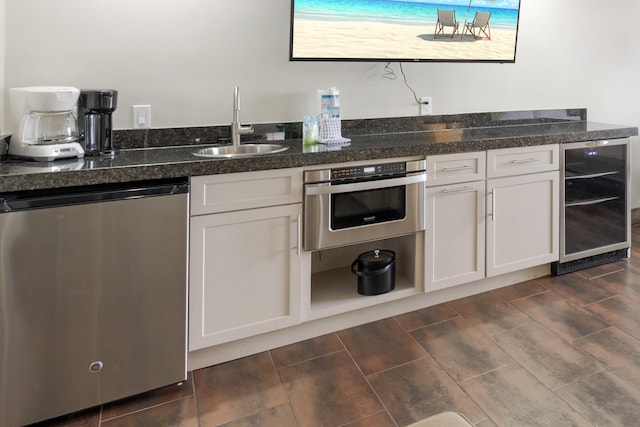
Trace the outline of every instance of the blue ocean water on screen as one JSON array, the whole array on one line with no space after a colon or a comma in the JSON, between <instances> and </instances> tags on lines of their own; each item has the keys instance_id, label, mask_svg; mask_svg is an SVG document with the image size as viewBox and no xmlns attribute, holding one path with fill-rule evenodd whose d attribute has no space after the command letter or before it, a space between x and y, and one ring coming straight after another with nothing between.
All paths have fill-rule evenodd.
<instances>
[{"instance_id":1,"label":"blue ocean water on screen","mask_svg":"<svg viewBox=\"0 0 640 427\"><path fill-rule=\"evenodd\" d=\"M437 9L455 9L457 21L472 20L476 11L487 11L492 12L490 22L492 27L507 27L516 29L518 21L518 9L490 7L486 7L486 2L482 5L476 1L477 5L472 2L470 10L468 13L468 3L460 5L425 1L376 0L294 0L294 14L296 18L301 18L327 20L346 20L371 21L393 23L408 25L423 25L437 22Z\"/></svg>"}]
</instances>

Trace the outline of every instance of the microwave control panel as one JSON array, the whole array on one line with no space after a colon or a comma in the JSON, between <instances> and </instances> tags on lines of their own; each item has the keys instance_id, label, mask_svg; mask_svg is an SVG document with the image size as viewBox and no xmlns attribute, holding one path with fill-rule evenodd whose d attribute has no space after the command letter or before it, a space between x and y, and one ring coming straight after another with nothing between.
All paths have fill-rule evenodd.
<instances>
[{"instance_id":1,"label":"microwave control panel","mask_svg":"<svg viewBox=\"0 0 640 427\"><path fill-rule=\"evenodd\" d=\"M397 163L390 163L374 165L368 165L362 166L331 169L331 180L358 178L364 178L374 176L396 174L401 174L407 172L406 162L399 162Z\"/></svg>"}]
</instances>

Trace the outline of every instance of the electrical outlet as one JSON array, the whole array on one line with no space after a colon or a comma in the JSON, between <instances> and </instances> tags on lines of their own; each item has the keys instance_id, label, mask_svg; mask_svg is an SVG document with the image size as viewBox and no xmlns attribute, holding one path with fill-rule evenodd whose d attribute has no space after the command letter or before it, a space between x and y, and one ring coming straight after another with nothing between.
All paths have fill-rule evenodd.
<instances>
[{"instance_id":1,"label":"electrical outlet","mask_svg":"<svg viewBox=\"0 0 640 427\"><path fill-rule=\"evenodd\" d=\"M430 97L424 96L420 98L420 115L431 115L432 113L432 98Z\"/></svg>"},{"instance_id":2,"label":"electrical outlet","mask_svg":"<svg viewBox=\"0 0 640 427\"><path fill-rule=\"evenodd\" d=\"M133 129L149 129L151 126L151 109L150 105L133 105Z\"/></svg>"}]
</instances>

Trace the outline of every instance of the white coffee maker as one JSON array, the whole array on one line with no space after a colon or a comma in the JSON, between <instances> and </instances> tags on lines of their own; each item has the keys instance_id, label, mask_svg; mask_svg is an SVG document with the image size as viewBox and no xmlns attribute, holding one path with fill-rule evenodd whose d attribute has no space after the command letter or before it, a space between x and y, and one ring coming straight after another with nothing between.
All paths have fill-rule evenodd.
<instances>
[{"instance_id":1,"label":"white coffee maker","mask_svg":"<svg viewBox=\"0 0 640 427\"><path fill-rule=\"evenodd\" d=\"M73 87L51 86L36 86L36 87L9 88L9 94L13 126L13 133L9 145L8 152L10 156L43 161L50 161L66 158L84 158L84 150L78 142L78 127L74 110L80 94L80 90Z\"/></svg>"}]
</instances>

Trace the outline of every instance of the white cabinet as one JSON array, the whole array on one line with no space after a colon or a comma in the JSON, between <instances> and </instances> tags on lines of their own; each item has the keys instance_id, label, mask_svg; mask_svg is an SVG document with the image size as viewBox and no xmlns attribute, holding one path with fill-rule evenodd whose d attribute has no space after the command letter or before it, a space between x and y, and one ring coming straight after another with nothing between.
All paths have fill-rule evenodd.
<instances>
[{"instance_id":1,"label":"white cabinet","mask_svg":"<svg viewBox=\"0 0 640 427\"><path fill-rule=\"evenodd\" d=\"M484 152L427 157L427 184L426 211L428 227L426 237L426 292L432 291L540 265L558 260L559 242L559 152L557 144L492 150ZM485 154L487 179L485 184Z\"/></svg>"},{"instance_id":2,"label":"white cabinet","mask_svg":"<svg viewBox=\"0 0 640 427\"><path fill-rule=\"evenodd\" d=\"M221 175L192 178L192 211L190 233L189 348L192 351L274 330L299 323L300 317L301 257L300 252L300 221L302 210L302 169L282 170Z\"/></svg>"},{"instance_id":3,"label":"white cabinet","mask_svg":"<svg viewBox=\"0 0 640 427\"><path fill-rule=\"evenodd\" d=\"M485 152L476 152L428 157L427 162L426 219L427 219L425 276L427 292L433 291L485 278Z\"/></svg>"},{"instance_id":4,"label":"white cabinet","mask_svg":"<svg viewBox=\"0 0 640 427\"><path fill-rule=\"evenodd\" d=\"M559 240L559 180L558 171L487 180L488 213L487 230L487 276L493 276L558 260Z\"/></svg>"},{"instance_id":5,"label":"white cabinet","mask_svg":"<svg viewBox=\"0 0 640 427\"><path fill-rule=\"evenodd\" d=\"M487 180L487 251L486 260L487 276L493 276L559 260L559 147L554 144L550 145L493 150L487 151L487 178L504 177Z\"/></svg>"}]
</instances>

